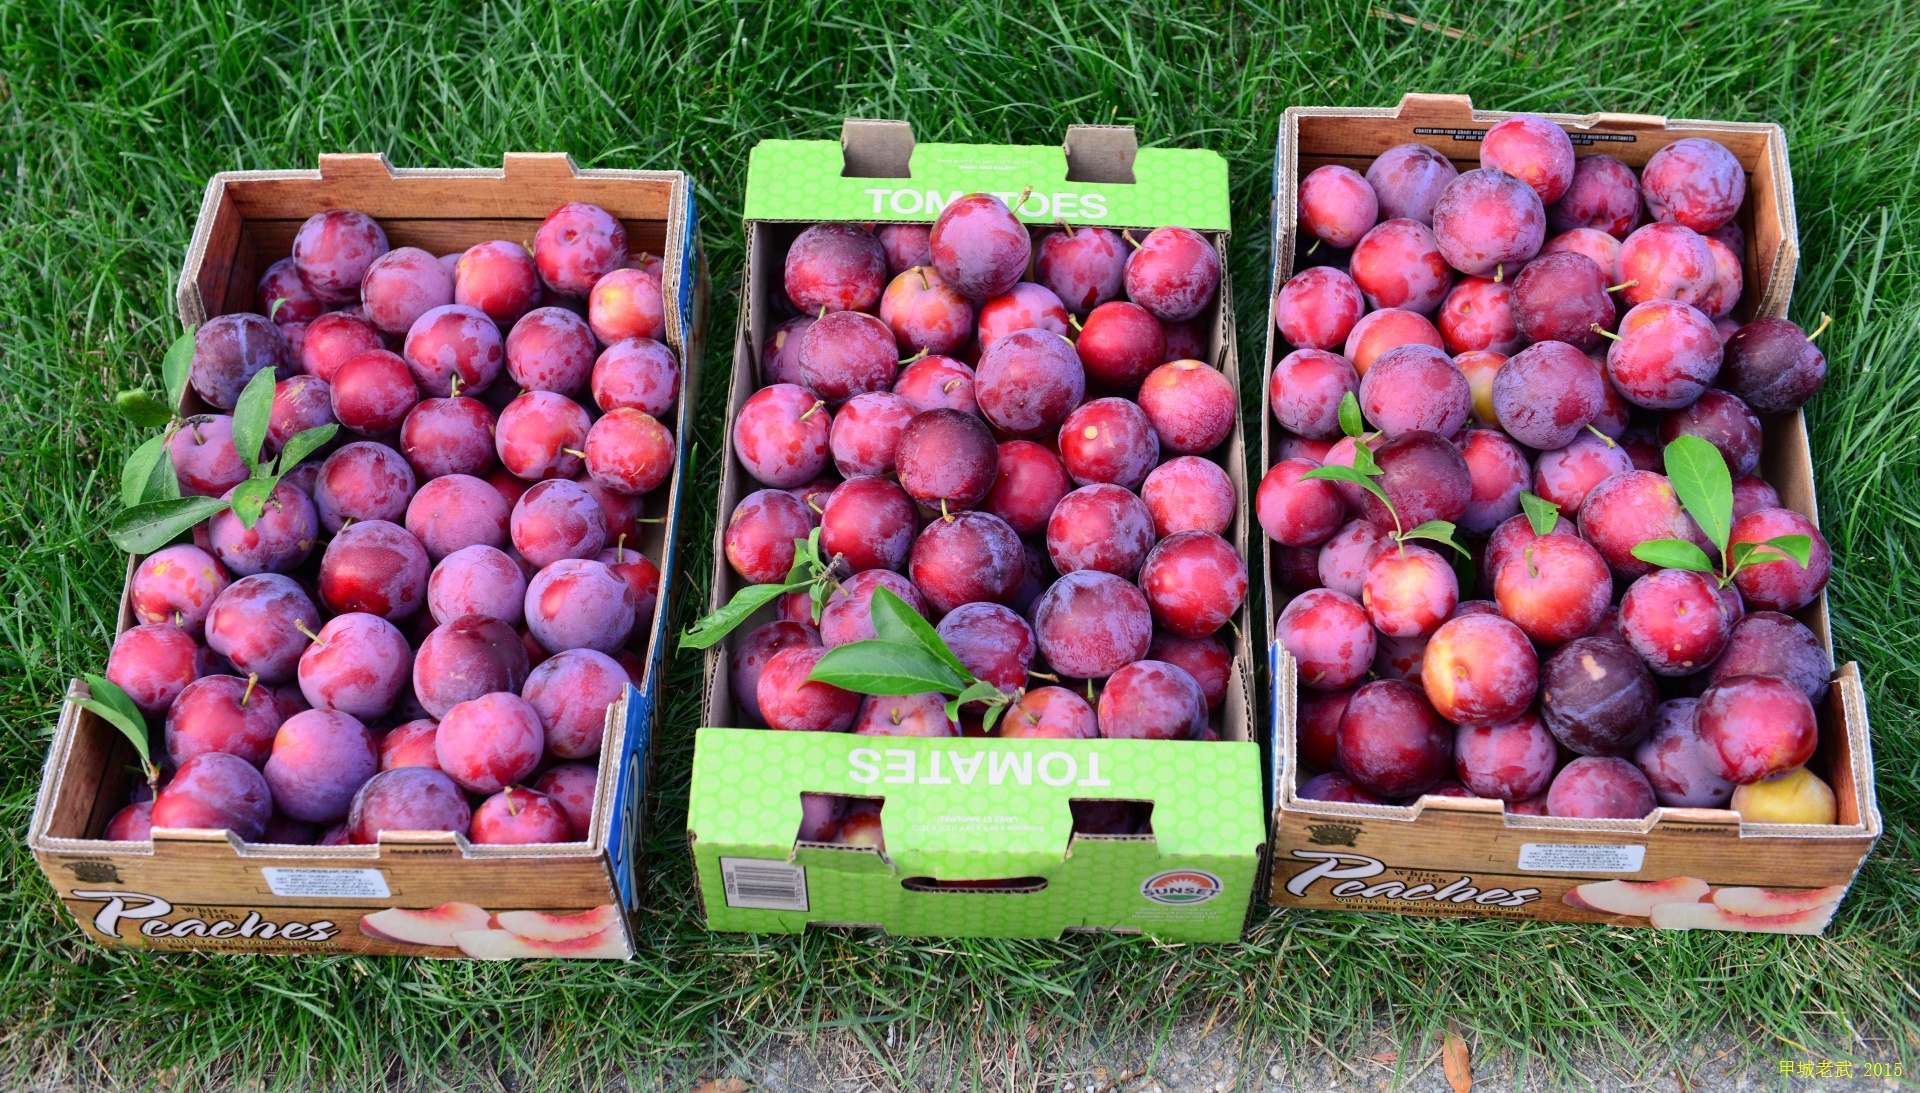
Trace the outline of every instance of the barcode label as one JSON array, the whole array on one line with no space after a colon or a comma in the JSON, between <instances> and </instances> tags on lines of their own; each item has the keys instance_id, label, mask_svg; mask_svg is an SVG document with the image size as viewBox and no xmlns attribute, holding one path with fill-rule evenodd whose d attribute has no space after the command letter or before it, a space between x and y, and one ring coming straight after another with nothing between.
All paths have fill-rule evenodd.
<instances>
[{"instance_id":1,"label":"barcode label","mask_svg":"<svg viewBox=\"0 0 1920 1093\"><path fill-rule=\"evenodd\" d=\"M1522 844L1517 867L1524 871L1613 872L1627 873L1638 872L1643 868L1646 847L1637 845L1531 844Z\"/></svg>"},{"instance_id":2,"label":"barcode label","mask_svg":"<svg viewBox=\"0 0 1920 1093\"><path fill-rule=\"evenodd\" d=\"M724 858L720 859L727 906L735 908L792 911L809 911L805 869L785 862L756 859Z\"/></svg>"},{"instance_id":3,"label":"barcode label","mask_svg":"<svg viewBox=\"0 0 1920 1093\"><path fill-rule=\"evenodd\" d=\"M376 869L302 868L263 867L262 873L272 894L283 897L382 899L390 898L390 891L382 872Z\"/></svg>"}]
</instances>

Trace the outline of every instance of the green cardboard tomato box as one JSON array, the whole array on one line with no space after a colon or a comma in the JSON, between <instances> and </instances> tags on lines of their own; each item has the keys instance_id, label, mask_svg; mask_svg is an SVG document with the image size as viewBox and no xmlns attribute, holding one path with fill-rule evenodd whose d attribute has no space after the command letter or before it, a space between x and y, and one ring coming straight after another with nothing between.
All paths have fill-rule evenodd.
<instances>
[{"instance_id":1,"label":"green cardboard tomato box","mask_svg":"<svg viewBox=\"0 0 1920 1093\"><path fill-rule=\"evenodd\" d=\"M897 935L1051 937L1078 930L1142 933L1172 941L1233 941L1241 931L1255 884L1265 834L1259 746L1253 734L1251 623L1244 601L1217 634L1231 659L1206 729L1219 740L864 735L846 732L769 731L735 701L731 663L744 636L780 615L778 602L765 602L709 649L702 723L695 749L688 828L708 926L721 931L793 933L812 927L876 927ZM931 224L949 204L975 193L994 193L1028 226L1103 226L1135 243L1158 226L1181 226L1199 233L1223 260L1218 290L1192 322L1196 355L1239 391L1230 288L1223 269L1230 228L1225 161L1211 151L1139 147L1130 127L1070 126L1063 146L918 144L906 123L849 119L839 141L764 140L751 154L744 208L748 253L728 417L726 461L717 509L711 606L717 612L749 584L727 559L727 527L742 499L760 488L735 450L735 424L750 396L773 381L774 332L793 310L782 285L786 250L812 224ZM803 795L836 795L877 807L880 836L867 846L803 840ZM1245 560L1249 514L1241 417L1235 412L1230 435L1205 455L1233 485L1233 513L1221 536ZM1093 834L1076 813L1128 801L1148 818L1129 834Z\"/></svg>"}]
</instances>

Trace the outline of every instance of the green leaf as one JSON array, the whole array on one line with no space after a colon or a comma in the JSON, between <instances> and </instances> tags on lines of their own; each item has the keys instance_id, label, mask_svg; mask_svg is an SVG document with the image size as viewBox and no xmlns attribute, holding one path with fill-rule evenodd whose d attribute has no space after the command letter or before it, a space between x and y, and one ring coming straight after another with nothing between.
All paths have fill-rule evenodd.
<instances>
[{"instance_id":1,"label":"green leaf","mask_svg":"<svg viewBox=\"0 0 1920 1093\"><path fill-rule=\"evenodd\" d=\"M1804 569L1810 564L1812 539L1809 535L1785 535L1761 543L1743 542L1732 544L1733 573L1752 566L1782 561L1792 561Z\"/></svg>"},{"instance_id":2,"label":"green leaf","mask_svg":"<svg viewBox=\"0 0 1920 1093\"><path fill-rule=\"evenodd\" d=\"M1006 712L1011 704L1007 702L993 703L988 706L983 722L983 731L989 734L993 732L997 723Z\"/></svg>"},{"instance_id":3,"label":"green leaf","mask_svg":"<svg viewBox=\"0 0 1920 1093\"><path fill-rule=\"evenodd\" d=\"M285 474L308 456L333 439L339 428L338 424L329 423L294 434L283 447L277 465L278 472Z\"/></svg>"},{"instance_id":4,"label":"green leaf","mask_svg":"<svg viewBox=\"0 0 1920 1093\"><path fill-rule=\"evenodd\" d=\"M876 587L870 599L870 618L879 639L918 646L942 661L961 679L970 683L977 682L974 675L953 653L931 624L900 597L885 587Z\"/></svg>"},{"instance_id":5,"label":"green leaf","mask_svg":"<svg viewBox=\"0 0 1920 1093\"><path fill-rule=\"evenodd\" d=\"M824 610L830 601L833 593L838 589L830 580L821 579L811 582L811 620L817 627L823 616Z\"/></svg>"},{"instance_id":6,"label":"green leaf","mask_svg":"<svg viewBox=\"0 0 1920 1093\"><path fill-rule=\"evenodd\" d=\"M1335 464L1318 467L1301 475L1301 479L1317 479L1347 482L1362 487L1376 496L1393 513L1392 502L1370 476L1356 469ZM1356 452L1357 456L1366 450L1361 446Z\"/></svg>"},{"instance_id":7,"label":"green leaf","mask_svg":"<svg viewBox=\"0 0 1920 1093\"><path fill-rule=\"evenodd\" d=\"M244 481L232 490L231 504L234 514L244 528L252 529L264 510L264 506L278 482L278 475L255 476Z\"/></svg>"},{"instance_id":8,"label":"green leaf","mask_svg":"<svg viewBox=\"0 0 1920 1093\"><path fill-rule=\"evenodd\" d=\"M219 498L199 497L181 497L164 500L148 501L120 511L108 524L108 537L121 550L134 554L147 554L164 546L196 524L227 508L228 502Z\"/></svg>"},{"instance_id":9,"label":"green leaf","mask_svg":"<svg viewBox=\"0 0 1920 1093\"><path fill-rule=\"evenodd\" d=\"M153 428L165 425L173 419L173 413L149 392L137 389L119 391L115 397L116 407L137 426L143 428Z\"/></svg>"},{"instance_id":10,"label":"green leaf","mask_svg":"<svg viewBox=\"0 0 1920 1093\"><path fill-rule=\"evenodd\" d=\"M177 409L181 403L188 385L190 370L195 351L195 333L198 328L189 328L170 345L164 356L162 364L162 374L170 407Z\"/></svg>"},{"instance_id":11,"label":"green leaf","mask_svg":"<svg viewBox=\"0 0 1920 1093\"><path fill-rule=\"evenodd\" d=\"M1680 569L1706 573L1714 572L1713 562L1697 545L1689 541L1674 539L1647 540L1633 547L1631 553L1635 558L1661 568Z\"/></svg>"},{"instance_id":12,"label":"green leaf","mask_svg":"<svg viewBox=\"0 0 1920 1093\"><path fill-rule=\"evenodd\" d=\"M935 655L917 646L875 639L850 643L831 648L818 662L807 678L861 694L898 696L937 692L957 696L965 690L967 684Z\"/></svg>"},{"instance_id":13,"label":"green leaf","mask_svg":"<svg viewBox=\"0 0 1920 1093\"><path fill-rule=\"evenodd\" d=\"M1454 540L1455 524L1442 520L1430 520L1402 534L1401 539L1423 539L1444 544L1465 557L1471 557L1471 553Z\"/></svg>"},{"instance_id":14,"label":"green leaf","mask_svg":"<svg viewBox=\"0 0 1920 1093\"><path fill-rule=\"evenodd\" d=\"M1353 468L1335 464L1327 464L1308 471L1300 476L1304 479L1315 479L1346 482L1362 486L1368 486L1373 484L1370 477Z\"/></svg>"},{"instance_id":15,"label":"green leaf","mask_svg":"<svg viewBox=\"0 0 1920 1093\"><path fill-rule=\"evenodd\" d=\"M717 643L761 607L794 588L791 584L769 584L749 585L740 590L728 604L700 619L681 635L680 649L706 649Z\"/></svg>"},{"instance_id":16,"label":"green leaf","mask_svg":"<svg viewBox=\"0 0 1920 1093\"><path fill-rule=\"evenodd\" d=\"M83 673L82 678L89 688L91 698L75 700L78 705L94 713L120 730L130 742L140 757L143 771L152 768L150 736L144 716L124 690L101 676Z\"/></svg>"},{"instance_id":17,"label":"green leaf","mask_svg":"<svg viewBox=\"0 0 1920 1093\"><path fill-rule=\"evenodd\" d=\"M793 563L786 578L786 583L790 585L801 584L811 581L818 573L818 567L808 551L808 540L795 538L792 542L795 550Z\"/></svg>"},{"instance_id":18,"label":"green leaf","mask_svg":"<svg viewBox=\"0 0 1920 1093\"><path fill-rule=\"evenodd\" d=\"M151 437L132 452L123 467L121 478L121 492L123 504L128 507L139 505L144 499L161 499L163 487L161 481L163 476L171 476L173 472L166 446L166 436L162 434Z\"/></svg>"},{"instance_id":19,"label":"green leaf","mask_svg":"<svg viewBox=\"0 0 1920 1093\"><path fill-rule=\"evenodd\" d=\"M1362 440L1355 439L1353 468L1360 473L1369 477L1377 476L1383 473L1373 456L1371 447Z\"/></svg>"},{"instance_id":20,"label":"green leaf","mask_svg":"<svg viewBox=\"0 0 1920 1093\"><path fill-rule=\"evenodd\" d=\"M1690 435L1681 435L1664 448L1665 472L1683 506L1721 554L1726 552L1732 519L1733 498L1730 472L1719 450L1706 440Z\"/></svg>"},{"instance_id":21,"label":"green leaf","mask_svg":"<svg viewBox=\"0 0 1920 1093\"><path fill-rule=\"evenodd\" d=\"M1338 420L1344 436L1357 439L1364 433L1365 425L1361 409L1354 392L1347 392L1343 396L1338 409Z\"/></svg>"},{"instance_id":22,"label":"green leaf","mask_svg":"<svg viewBox=\"0 0 1920 1093\"><path fill-rule=\"evenodd\" d=\"M276 297L272 300L269 308L268 317L270 321L277 321L277 313L288 301L288 297Z\"/></svg>"},{"instance_id":23,"label":"green leaf","mask_svg":"<svg viewBox=\"0 0 1920 1093\"><path fill-rule=\"evenodd\" d=\"M251 378L237 401L233 414L232 436L236 448L242 460L250 469L257 472L270 421L276 382L274 369L264 367Z\"/></svg>"},{"instance_id":24,"label":"green leaf","mask_svg":"<svg viewBox=\"0 0 1920 1093\"><path fill-rule=\"evenodd\" d=\"M965 704L978 701L988 702L992 705L1004 705L1008 699L1007 695L992 684L985 681L974 679L958 696L951 699L946 703L946 713L949 720L958 721L960 707Z\"/></svg>"},{"instance_id":25,"label":"green leaf","mask_svg":"<svg viewBox=\"0 0 1920 1093\"><path fill-rule=\"evenodd\" d=\"M1535 535L1544 536L1551 534L1560 518L1559 510L1556 505L1528 491L1523 490L1520 495L1520 504Z\"/></svg>"}]
</instances>

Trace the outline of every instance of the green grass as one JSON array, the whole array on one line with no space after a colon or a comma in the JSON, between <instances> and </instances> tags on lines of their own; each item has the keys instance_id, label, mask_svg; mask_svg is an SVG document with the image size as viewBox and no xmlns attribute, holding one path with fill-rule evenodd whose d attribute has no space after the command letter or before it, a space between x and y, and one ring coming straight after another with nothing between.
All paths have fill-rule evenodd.
<instances>
[{"instance_id":1,"label":"green grass","mask_svg":"<svg viewBox=\"0 0 1920 1093\"><path fill-rule=\"evenodd\" d=\"M1920 1063L1920 844L1913 818L1920 801L1920 610L1920 303L1920 143L1915 136L1920 37L1910 5L1764 0L1677 5L1395 2L1394 9L1468 34L1461 40L1369 15L1366 4L1080 3L570 5L419 3L275 5L163 3L154 11L44 0L0 5L0 390L0 826L0 1085L61 1078L83 1085L446 1083L575 1089L617 1072L639 1085L747 1064L770 1038L830 1034L870 1052L873 1080L963 1086L1046 1074L1059 1042L1098 1044L1210 1015L1265 1054L1343 1053L1374 1032L1424 1058L1423 1037L1447 1020L1470 1033L1483 1067L1570 1080L1594 1053L1655 1065L1709 1033L1738 1043L1764 1075L1781 1055ZM738 212L747 151L763 137L832 137L843 115L911 118L922 140L1055 142L1069 121L1133 123L1146 143L1213 147L1231 161L1243 361L1259 360L1267 283L1269 178L1277 117L1288 104L1388 105L1408 90L1469 92L1481 106L1782 121L1790 134L1803 251L1795 317L1832 313L1830 383L1811 409L1824 526L1838 558L1832 588L1836 643L1867 677L1887 832L1824 941L1259 911L1243 945L1181 948L1113 937L1044 942L711 936L700 923L682 829L700 660L673 658L648 854L646 935L635 963L482 965L377 959L153 958L82 944L22 845L54 713L66 679L102 663L125 564L101 536L108 486L136 437L108 409L109 392L152 376L172 331L172 289L207 176L222 169L309 166L320 151L383 149L400 166L489 166L506 150L568 150L587 166L682 167L696 179L715 285L700 450L716 450L742 246ZM712 512L687 524L681 621L704 596ZM712 496L715 465L697 466L693 497Z\"/></svg>"}]
</instances>

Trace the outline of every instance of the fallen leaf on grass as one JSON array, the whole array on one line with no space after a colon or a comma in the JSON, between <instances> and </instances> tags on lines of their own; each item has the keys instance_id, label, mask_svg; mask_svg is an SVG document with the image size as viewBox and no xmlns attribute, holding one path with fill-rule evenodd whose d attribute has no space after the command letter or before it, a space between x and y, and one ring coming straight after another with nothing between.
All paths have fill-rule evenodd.
<instances>
[{"instance_id":1,"label":"fallen leaf on grass","mask_svg":"<svg viewBox=\"0 0 1920 1093\"><path fill-rule=\"evenodd\" d=\"M1399 1058L1399 1052L1381 1052L1370 1054L1366 1056L1369 1059L1387 1065L1391 1065L1397 1062Z\"/></svg>"},{"instance_id":2,"label":"fallen leaf on grass","mask_svg":"<svg viewBox=\"0 0 1920 1093\"><path fill-rule=\"evenodd\" d=\"M743 1081L737 1078L727 1078L703 1082L692 1087L689 1093L747 1093L748 1087Z\"/></svg>"},{"instance_id":3,"label":"fallen leaf on grass","mask_svg":"<svg viewBox=\"0 0 1920 1093\"><path fill-rule=\"evenodd\" d=\"M1468 1046L1464 1040L1450 1030L1445 1036L1443 1051L1443 1070L1455 1093L1470 1093L1473 1085L1473 1079Z\"/></svg>"}]
</instances>

